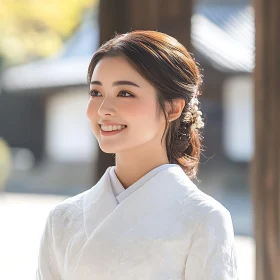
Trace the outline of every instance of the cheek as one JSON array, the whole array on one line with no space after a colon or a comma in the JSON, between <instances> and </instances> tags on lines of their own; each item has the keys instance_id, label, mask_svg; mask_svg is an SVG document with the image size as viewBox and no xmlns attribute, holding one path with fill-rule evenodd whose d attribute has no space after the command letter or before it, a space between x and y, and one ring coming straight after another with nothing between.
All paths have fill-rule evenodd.
<instances>
[{"instance_id":1,"label":"cheek","mask_svg":"<svg viewBox=\"0 0 280 280\"><path fill-rule=\"evenodd\" d=\"M135 102L128 105L130 106L125 106L121 108L120 107L120 112L126 113L125 114L125 115L130 117L136 121L137 120L141 121L144 118L152 118L155 114L155 106L156 106L153 101L141 102L140 100L139 102Z\"/></svg>"},{"instance_id":2,"label":"cheek","mask_svg":"<svg viewBox=\"0 0 280 280\"><path fill-rule=\"evenodd\" d=\"M88 118L90 121L95 120L98 110L97 105L95 102L93 102L91 98L90 98L87 105L86 110L86 114Z\"/></svg>"},{"instance_id":3,"label":"cheek","mask_svg":"<svg viewBox=\"0 0 280 280\"><path fill-rule=\"evenodd\" d=\"M89 124L93 133L97 138L99 134L99 126L97 125L98 119L98 108L96 102L92 102L91 99L88 102L86 109L86 114L89 121Z\"/></svg>"},{"instance_id":4,"label":"cheek","mask_svg":"<svg viewBox=\"0 0 280 280\"><path fill-rule=\"evenodd\" d=\"M121 109L121 112L123 112L125 117L132 126L131 128L133 129L135 133L143 135L147 133L148 135L152 130L154 134L158 129L159 121L156 116L156 104L153 100L149 100L149 102L139 102L131 104L131 106L125 106L127 107Z\"/></svg>"}]
</instances>

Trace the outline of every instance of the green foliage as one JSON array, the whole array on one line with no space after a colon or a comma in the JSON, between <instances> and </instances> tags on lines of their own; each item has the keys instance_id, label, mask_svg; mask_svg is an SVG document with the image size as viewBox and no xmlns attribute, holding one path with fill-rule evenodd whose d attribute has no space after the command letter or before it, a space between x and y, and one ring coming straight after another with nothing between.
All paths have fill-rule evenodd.
<instances>
[{"instance_id":1,"label":"green foliage","mask_svg":"<svg viewBox=\"0 0 280 280\"><path fill-rule=\"evenodd\" d=\"M72 34L79 24L84 11L88 9L96 9L97 0L0 0L0 55L4 57L6 65L22 63L35 58L48 56L59 50L62 46L64 41Z\"/></svg>"}]
</instances>

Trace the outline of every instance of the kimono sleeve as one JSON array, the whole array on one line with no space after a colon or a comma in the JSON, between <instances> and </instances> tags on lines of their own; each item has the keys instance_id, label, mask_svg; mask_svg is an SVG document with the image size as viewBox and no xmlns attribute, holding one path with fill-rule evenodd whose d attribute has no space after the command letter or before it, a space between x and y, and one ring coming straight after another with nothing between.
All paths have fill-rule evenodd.
<instances>
[{"instance_id":1,"label":"kimono sleeve","mask_svg":"<svg viewBox=\"0 0 280 280\"><path fill-rule=\"evenodd\" d=\"M41 240L39 250L38 262L38 266L36 272L36 280L60 280L61 278L58 267L54 249L53 238L53 226L52 224L54 208L49 214L47 218L47 219Z\"/></svg>"},{"instance_id":2,"label":"kimono sleeve","mask_svg":"<svg viewBox=\"0 0 280 280\"><path fill-rule=\"evenodd\" d=\"M194 237L188 256L185 269L185 280L238 280L237 269L236 250L234 237L234 233L231 216L228 210L225 207L224 209L212 210L201 223L198 228Z\"/></svg>"}]
</instances>

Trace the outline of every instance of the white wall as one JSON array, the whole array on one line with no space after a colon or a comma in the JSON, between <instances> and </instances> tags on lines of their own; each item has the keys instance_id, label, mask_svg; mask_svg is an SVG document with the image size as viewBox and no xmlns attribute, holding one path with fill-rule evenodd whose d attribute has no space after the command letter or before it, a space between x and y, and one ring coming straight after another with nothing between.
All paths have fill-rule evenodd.
<instances>
[{"instance_id":1,"label":"white wall","mask_svg":"<svg viewBox=\"0 0 280 280\"><path fill-rule=\"evenodd\" d=\"M82 162L87 162L92 161L97 149L97 142L91 131L89 123L86 114L86 108L88 99L88 95L85 88L82 88L74 90L67 90L67 92L59 92L49 97L47 102L46 119L46 150L47 156L55 160L73 162L77 161Z\"/></svg>"},{"instance_id":2,"label":"white wall","mask_svg":"<svg viewBox=\"0 0 280 280\"><path fill-rule=\"evenodd\" d=\"M243 76L228 78L224 84L223 93L223 144L226 155L233 161L250 161L252 157L254 149L254 124L253 91L253 81L251 75Z\"/></svg>"}]
</instances>

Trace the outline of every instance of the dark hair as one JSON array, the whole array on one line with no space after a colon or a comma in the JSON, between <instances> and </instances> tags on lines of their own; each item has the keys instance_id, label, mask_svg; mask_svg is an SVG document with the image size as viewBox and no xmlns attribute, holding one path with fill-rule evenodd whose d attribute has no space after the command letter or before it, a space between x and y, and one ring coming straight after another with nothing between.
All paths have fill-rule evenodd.
<instances>
[{"instance_id":1,"label":"dark hair","mask_svg":"<svg viewBox=\"0 0 280 280\"><path fill-rule=\"evenodd\" d=\"M119 34L101 46L94 55L90 63L88 70L88 83L90 83L94 69L98 62L105 57L111 57L122 56L146 79L157 89L158 103L165 115L166 125L162 139L166 135L166 141L167 155L170 163L175 163L180 165L184 171L191 179L196 178L200 157L202 136L198 127L195 127L196 120L195 116L191 113L194 106L198 109L198 103L194 104L191 101L199 95L202 82L202 76L196 63L184 46L174 38L163 33L152 31L138 31L134 31L124 34ZM185 106L180 117L171 123L168 122L164 101L168 101L172 105L174 99L185 99Z\"/></svg>"}]
</instances>

